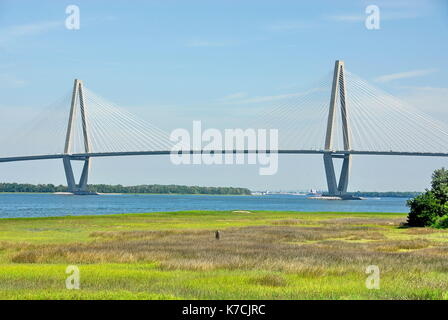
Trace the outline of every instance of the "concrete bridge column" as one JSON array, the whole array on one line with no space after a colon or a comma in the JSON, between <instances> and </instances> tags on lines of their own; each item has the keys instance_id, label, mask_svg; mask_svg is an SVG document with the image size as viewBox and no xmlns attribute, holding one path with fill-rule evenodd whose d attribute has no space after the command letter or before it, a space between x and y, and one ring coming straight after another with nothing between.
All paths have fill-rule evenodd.
<instances>
[{"instance_id":1,"label":"concrete bridge column","mask_svg":"<svg viewBox=\"0 0 448 320\"><path fill-rule=\"evenodd\" d=\"M325 142L325 152L323 157L329 196L339 196L343 195L347 192L351 163L351 155L347 154L343 155L336 155L332 153L333 143L333 134L335 123L335 118L338 106L337 105L337 96L339 93L340 108L342 124L344 151L349 151L351 148L351 137L349 123L346 94L346 90L344 70L344 62L338 59L335 63L331 95ZM337 183L333 162L333 158L342 158L343 162L339 180L339 183Z\"/></svg>"},{"instance_id":2,"label":"concrete bridge column","mask_svg":"<svg viewBox=\"0 0 448 320\"><path fill-rule=\"evenodd\" d=\"M90 142L89 137L87 113L83 89L83 84L81 80L75 79L72 97L69 119L66 136L63 161L66 178L69 192L81 194L87 194L87 186L90 167L90 157L86 157L83 161L84 163L80 179L78 184L76 184L71 163L72 143L73 130L75 126L77 113L77 103L79 98L79 106L81 117L83 135L84 149L85 153L90 153Z\"/></svg>"}]
</instances>

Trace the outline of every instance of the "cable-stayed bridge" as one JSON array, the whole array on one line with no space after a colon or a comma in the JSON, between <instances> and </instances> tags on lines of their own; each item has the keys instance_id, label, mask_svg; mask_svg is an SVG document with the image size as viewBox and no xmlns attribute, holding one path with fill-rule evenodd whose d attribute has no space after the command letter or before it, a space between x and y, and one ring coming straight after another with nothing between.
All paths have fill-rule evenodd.
<instances>
[{"instance_id":1,"label":"cable-stayed bridge","mask_svg":"<svg viewBox=\"0 0 448 320\"><path fill-rule=\"evenodd\" d=\"M277 150L251 149L213 150L212 153L223 153L244 154L274 152L280 154L322 154L329 195L345 196L348 186L352 157L358 155L431 156L448 157L448 126L426 115L413 107L373 86L366 81L346 70L343 61L337 60L333 72L303 93L285 95L280 102L263 107L263 113L253 116L247 128L279 129L279 144ZM81 80L75 80L69 103L60 103L46 110L30 125L3 141L0 162L9 162L54 159L62 159L69 191L79 194L86 194L91 158L142 155L171 155L174 144L166 132L98 96L86 88ZM80 178L76 181L71 161L83 161L83 166ZM193 154L210 153L210 150L192 148L183 152ZM343 161L338 179L334 165L335 158ZM47 142L44 148L39 144L43 141ZM61 104L71 108L60 108Z\"/></svg>"}]
</instances>

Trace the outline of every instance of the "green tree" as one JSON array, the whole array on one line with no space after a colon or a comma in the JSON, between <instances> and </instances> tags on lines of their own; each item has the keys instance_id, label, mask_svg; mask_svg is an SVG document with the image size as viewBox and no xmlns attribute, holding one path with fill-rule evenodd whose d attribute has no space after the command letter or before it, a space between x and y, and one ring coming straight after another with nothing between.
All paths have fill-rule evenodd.
<instances>
[{"instance_id":1,"label":"green tree","mask_svg":"<svg viewBox=\"0 0 448 320\"><path fill-rule=\"evenodd\" d=\"M442 205L444 205L448 200L448 170L447 170L443 167L440 169L435 170L432 176L431 189L437 199L439 199Z\"/></svg>"},{"instance_id":2,"label":"green tree","mask_svg":"<svg viewBox=\"0 0 448 320\"><path fill-rule=\"evenodd\" d=\"M434 223L439 216L443 215L443 207L440 202L432 191L428 191L408 201L407 204L410 208L407 222L409 226L419 227L423 227L430 226Z\"/></svg>"},{"instance_id":3,"label":"green tree","mask_svg":"<svg viewBox=\"0 0 448 320\"><path fill-rule=\"evenodd\" d=\"M407 204L410 209L408 216L407 223L409 226L420 227L430 226L440 228L448 228L448 170L442 167L441 169L436 169L432 175L431 189L420 195L408 201Z\"/></svg>"}]
</instances>

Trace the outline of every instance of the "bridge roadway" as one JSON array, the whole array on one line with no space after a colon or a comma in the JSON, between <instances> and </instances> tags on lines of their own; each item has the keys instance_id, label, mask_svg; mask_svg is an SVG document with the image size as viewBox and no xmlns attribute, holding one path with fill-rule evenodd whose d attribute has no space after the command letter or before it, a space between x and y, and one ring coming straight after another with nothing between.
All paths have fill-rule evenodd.
<instances>
[{"instance_id":1,"label":"bridge roadway","mask_svg":"<svg viewBox=\"0 0 448 320\"><path fill-rule=\"evenodd\" d=\"M443 157L448 157L448 153L411 152L387 151L372 151L342 150L277 150L275 151L255 150L188 150L186 151L179 151L178 153L196 154L205 153L215 153L238 154L261 153L294 154L330 154L334 157L349 155L376 155L399 156L420 156ZM67 157L73 160L85 160L86 158L99 157L135 156L144 155L169 155L174 151L132 151L130 152L102 152L66 154L62 153L58 154L31 155L27 156L22 156L0 157L0 162L10 162L35 160L60 159Z\"/></svg>"}]
</instances>

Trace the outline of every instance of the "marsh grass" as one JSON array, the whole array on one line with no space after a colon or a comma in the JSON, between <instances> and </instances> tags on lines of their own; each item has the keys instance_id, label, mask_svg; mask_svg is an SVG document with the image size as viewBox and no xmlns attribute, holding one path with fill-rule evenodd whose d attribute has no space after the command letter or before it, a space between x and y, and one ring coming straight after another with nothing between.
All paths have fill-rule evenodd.
<instances>
[{"instance_id":1,"label":"marsh grass","mask_svg":"<svg viewBox=\"0 0 448 320\"><path fill-rule=\"evenodd\" d=\"M75 230L80 234L79 241L21 240L0 241L1 270L13 266L23 271L14 273L0 273L0 297L14 296L10 291L4 292L2 288L33 296L48 288L56 289L57 283L52 276L38 285L36 281L44 276L33 276L49 266L80 265L90 272L86 286L93 291L91 297L117 297L121 291L126 298L130 292L135 292L135 298L147 296L141 290L151 290L153 297L184 298L225 298L232 299L257 298L310 299L359 298L440 299L445 297L448 289L448 251L447 232L422 229L399 229L404 216L377 214L347 214L265 213L250 213L252 219L245 213L195 213L169 215L110 217L109 224L103 216L99 222L94 219L80 219ZM382 276L382 289L374 292L365 289L365 268L369 265L379 265ZM47 229L64 227L78 219L55 219L37 228ZM170 218L173 224L183 223L185 228L162 228ZM221 240L214 240L215 225L220 225ZM30 228L27 222L15 222L15 229ZM145 276L151 279L151 283L142 282ZM120 273L114 271L113 266L120 266ZM0 222L0 229L5 226L5 220Z\"/></svg>"},{"instance_id":2,"label":"marsh grass","mask_svg":"<svg viewBox=\"0 0 448 320\"><path fill-rule=\"evenodd\" d=\"M288 272L311 270L313 274L325 274L327 270L343 266L350 270L358 269L367 263L381 263L388 269L401 268L402 262L422 270L433 268L434 256L423 258L414 256L411 251L431 247L444 247L432 240L417 238L410 240L390 240L383 234L366 227L360 227L343 224L339 225L316 227L273 226L256 226L229 228L222 232L221 240L215 240L213 230L123 231L91 233L92 241L88 243L80 243L45 245L34 245L17 248L18 252L10 260L15 263L111 263L158 262L163 270L194 270L201 271L221 269L238 270L251 270L258 269Z\"/></svg>"},{"instance_id":3,"label":"marsh grass","mask_svg":"<svg viewBox=\"0 0 448 320\"><path fill-rule=\"evenodd\" d=\"M287 285L287 281L283 276L276 274L265 274L267 275L263 275L251 280L251 282L258 285L274 287L282 287Z\"/></svg>"}]
</instances>

